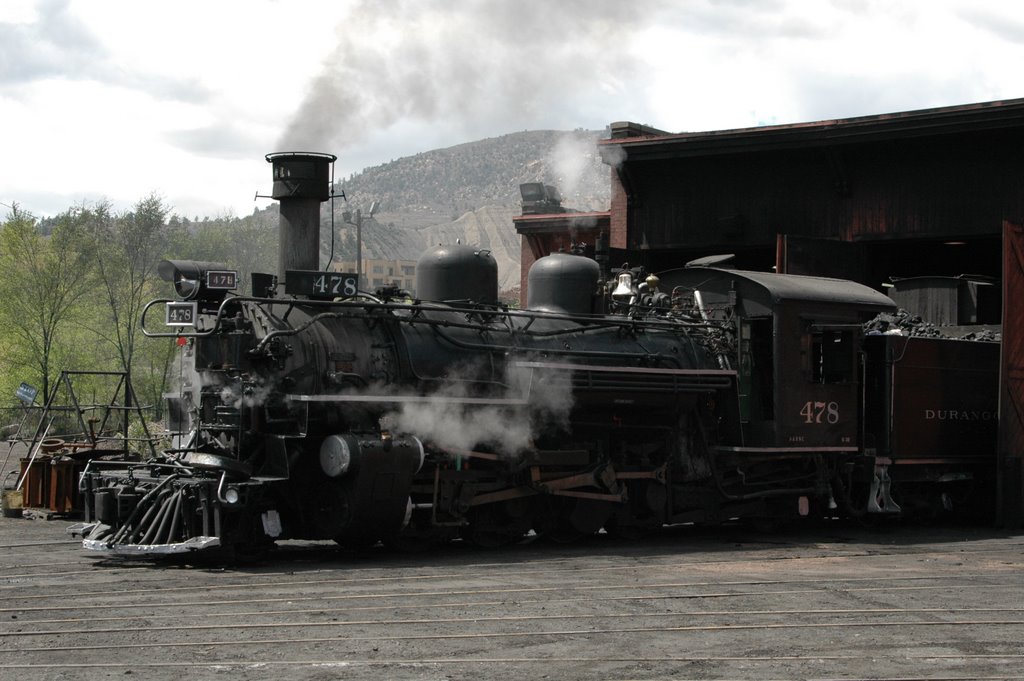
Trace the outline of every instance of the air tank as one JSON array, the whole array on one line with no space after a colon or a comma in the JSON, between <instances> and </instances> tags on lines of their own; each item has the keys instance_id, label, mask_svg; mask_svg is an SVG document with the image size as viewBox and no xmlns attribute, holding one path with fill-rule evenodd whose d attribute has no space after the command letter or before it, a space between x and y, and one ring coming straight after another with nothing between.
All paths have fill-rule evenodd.
<instances>
[{"instance_id":1,"label":"air tank","mask_svg":"<svg viewBox=\"0 0 1024 681\"><path fill-rule=\"evenodd\" d=\"M600 268L597 262L584 256L564 253L553 253L537 260L531 267L528 274L527 309L547 312L575 314L591 314L593 305L593 295L600 279Z\"/></svg>"},{"instance_id":2,"label":"air tank","mask_svg":"<svg viewBox=\"0 0 1024 681\"><path fill-rule=\"evenodd\" d=\"M416 297L422 300L435 301L463 301L481 304L496 304L498 300L498 271L496 262L490 251L467 245L457 244L448 246L440 245L426 251L417 262L416 277Z\"/></svg>"}]
</instances>

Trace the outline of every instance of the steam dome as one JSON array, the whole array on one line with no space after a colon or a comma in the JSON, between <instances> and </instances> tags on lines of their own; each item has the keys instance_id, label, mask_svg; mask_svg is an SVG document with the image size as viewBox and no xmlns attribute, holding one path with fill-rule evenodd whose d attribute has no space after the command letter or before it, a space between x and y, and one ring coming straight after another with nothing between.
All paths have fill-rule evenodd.
<instances>
[{"instance_id":1,"label":"steam dome","mask_svg":"<svg viewBox=\"0 0 1024 681\"><path fill-rule=\"evenodd\" d=\"M418 260L416 274L416 294L419 299L424 300L444 302L464 301L482 304L496 304L498 299L498 275L497 264L490 251L466 245L457 244L446 246L440 245L425 252Z\"/></svg>"},{"instance_id":2,"label":"steam dome","mask_svg":"<svg viewBox=\"0 0 1024 681\"><path fill-rule=\"evenodd\" d=\"M600 278L600 267L594 260L583 256L564 253L553 253L537 260L529 269L528 280L527 309L540 311L575 314L591 314L593 296Z\"/></svg>"}]
</instances>

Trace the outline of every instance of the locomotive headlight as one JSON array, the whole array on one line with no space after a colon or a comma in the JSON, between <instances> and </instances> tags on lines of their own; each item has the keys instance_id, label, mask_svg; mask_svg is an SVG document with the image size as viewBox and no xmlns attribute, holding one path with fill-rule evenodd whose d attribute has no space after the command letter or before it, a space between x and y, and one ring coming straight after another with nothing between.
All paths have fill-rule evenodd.
<instances>
[{"instance_id":1,"label":"locomotive headlight","mask_svg":"<svg viewBox=\"0 0 1024 681\"><path fill-rule=\"evenodd\" d=\"M319 459L322 470L329 478L336 478L346 473L351 466L353 457L359 450L358 442L353 435L331 435L324 440L320 448Z\"/></svg>"},{"instance_id":2,"label":"locomotive headlight","mask_svg":"<svg viewBox=\"0 0 1024 681\"><path fill-rule=\"evenodd\" d=\"M222 301L227 291L235 289L237 285L237 272L228 269L226 265L220 263L183 260L163 260L158 265L158 273L161 278L172 283L178 296L186 300Z\"/></svg>"},{"instance_id":3,"label":"locomotive headlight","mask_svg":"<svg viewBox=\"0 0 1024 681\"><path fill-rule=\"evenodd\" d=\"M238 488L233 486L228 486L224 492L224 501L228 504L233 505L238 503L240 499L240 492Z\"/></svg>"}]
</instances>

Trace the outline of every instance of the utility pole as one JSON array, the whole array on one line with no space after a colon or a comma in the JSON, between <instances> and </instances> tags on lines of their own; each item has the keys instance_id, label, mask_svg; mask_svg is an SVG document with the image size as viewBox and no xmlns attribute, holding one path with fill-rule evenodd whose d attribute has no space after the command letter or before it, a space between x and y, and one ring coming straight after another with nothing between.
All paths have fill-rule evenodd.
<instances>
[{"instance_id":1,"label":"utility pole","mask_svg":"<svg viewBox=\"0 0 1024 681\"><path fill-rule=\"evenodd\" d=\"M357 208L355 212L355 224L357 231L357 290L363 290L362 275L362 222L361 209Z\"/></svg>"},{"instance_id":2,"label":"utility pole","mask_svg":"<svg viewBox=\"0 0 1024 681\"><path fill-rule=\"evenodd\" d=\"M357 288L364 291L363 282L362 234L362 214L361 209L357 208L354 215L354 222L350 219L351 215L347 213L343 216L344 221L349 224L354 224L357 232L356 236L357 244L356 264L357 274ZM367 217L371 219L379 206L379 201L373 201L370 205Z\"/></svg>"}]
</instances>

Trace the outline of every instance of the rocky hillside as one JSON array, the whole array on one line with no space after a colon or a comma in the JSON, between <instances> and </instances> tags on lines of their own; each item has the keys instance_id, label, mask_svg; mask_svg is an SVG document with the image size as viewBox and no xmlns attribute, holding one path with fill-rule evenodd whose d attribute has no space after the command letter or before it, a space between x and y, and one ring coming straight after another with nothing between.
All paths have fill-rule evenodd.
<instances>
[{"instance_id":1,"label":"rocky hillside","mask_svg":"<svg viewBox=\"0 0 1024 681\"><path fill-rule=\"evenodd\" d=\"M429 246L457 241L491 249L499 265L499 286L504 290L518 285L520 240L512 224L512 216L520 213L519 184L539 181L559 187L565 207L580 210L606 210L609 199L609 168L601 162L595 144L605 133L596 131L532 131L511 134L422 153L367 169L338 183L348 201L335 201L336 259L355 258L355 228L344 222L343 212L359 209L363 212L363 257L414 260ZM324 219L324 253L329 253L330 213ZM365 218L373 201L380 204L372 218Z\"/></svg>"}]
</instances>

